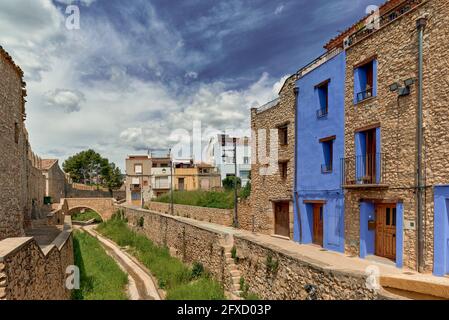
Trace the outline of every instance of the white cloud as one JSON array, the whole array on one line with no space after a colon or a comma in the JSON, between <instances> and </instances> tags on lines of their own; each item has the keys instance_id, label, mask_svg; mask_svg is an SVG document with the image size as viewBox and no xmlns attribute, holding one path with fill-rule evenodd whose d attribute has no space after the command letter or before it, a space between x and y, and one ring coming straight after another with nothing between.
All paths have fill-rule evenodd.
<instances>
[{"instance_id":1,"label":"white cloud","mask_svg":"<svg viewBox=\"0 0 449 320\"><path fill-rule=\"evenodd\" d=\"M92 3L96 1L96 0L64 0L55 0L60 3L69 5L71 4L75 4L79 2L84 5L86 6L90 6Z\"/></svg>"},{"instance_id":2,"label":"white cloud","mask_svg":"<svg viewBox=\"0 0 449 320\"><path fill-rule=\"evenodd\" d=\"M45 93L46 103L49 106L55 109L61 109L67 113L76 112L81 110L81 104L85 99L84 94L76 90L60 89L55 90L51 91Z\"/></svg>"},{"instance_id":3,"label":"white cloud","mask_svg":"<svg viewBox=\"0 0 449 320\"><path fill-rule=\"evenodd\" d=\"M149 16L147 26L131 21L131 32L151 41L151 48L145 47L113 27L107 17L99 17L91 20L82 18L82 29L77 31L68 31L64 26L64 16L54 6L50 0L1 0L0 5L0 41L24 70L28 81L27 125L34 151L45 157L58 157L62 160L74 153L86 148L93 148L122 167L127 154L145 151L149 149L163 149L176 142L176 132L190 132L194 121L202 121L203 130L249 129L250 108L266 103L276 97L283 81L271 77L265 73L254 83L240 90L229 90L226 83L219 81L208 83L195 82L195 86L183 88L182 93L177 93L176 83L165 83L158 80L146 80L129 74L129 66L148 66L157 74L164 76L163 63L170 63L185 71L185 77L196 79L195 65L204 58L201 53L185 51L184 40L176 31L171 29L159 18L149 2L141 2L140 12ZM185 136L181 136L184 142L188 141Z\"/></svg>"},{"instance_id":4,"label":"white cloud","mask_svg":"<svg viewBox=\"0 0 449 320\"><path fill-rule=\"evenodd\" d=\"M276 14L274 15L278 15L281 14L284 10L285 6L284 4L280 4L282 5L277 6L274 13Z\"/></svg>"}]
</instances>

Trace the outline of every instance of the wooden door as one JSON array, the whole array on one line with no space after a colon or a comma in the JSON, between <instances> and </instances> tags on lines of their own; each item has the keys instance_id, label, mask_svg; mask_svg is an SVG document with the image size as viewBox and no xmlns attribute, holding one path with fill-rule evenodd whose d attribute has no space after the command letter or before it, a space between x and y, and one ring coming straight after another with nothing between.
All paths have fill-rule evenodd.
<instances>
[{"instance_id":1,"label":"wooden door","mask_svg":"<svg viewBox=\"0 0 449 320\"><path fill-rule=\"evenodd\" d=\"M313 243L318 245L323 246L323 205L321 204L316 204L314 205L313 216Z\"/></svg>"},{"instance_id":2,"label":"wooden door","mask_svg":"<svg viewBox=\"0 0 449 320\"><path fill-rule=\"evenodd\" d=\"M397 219L396 205L376 205L376 246L375 251L377 256L379 256L394 260L396 259L396 217Z\"/></svg>"},{"instance_id":3,"label":"wooden door","mask_svg":"<svg viewBox=\"0 0 449 320\"><path fill-rule=\"evenodd\" d=\"M274 204L275 212L275 234L278 235L290 238L290 211L289 213L290 203L288 202L278 202Z\"/></svg>"},{"instance_id":4,"label":"wooden door","mask_svg":"<svg viewBox=\"0 0 449 320\"><path fill-rule=\"evenodd\" d=\"M375 130L370 130L366 132L366 177L367 180L366 183L373 184L377 183L376 182L376 130L374 129Z\"/></svg>"},{"instance_id":5,"label":"wooden door","mask_svg":"<svg viewBox=\"0 0 449 320\"><path fill-rule=\"evenodd\" d=\"M185 179L183 178L179 178L178 183L178 187L179 191L184 191L185 187Z\"/></svg>"}]
</instances>

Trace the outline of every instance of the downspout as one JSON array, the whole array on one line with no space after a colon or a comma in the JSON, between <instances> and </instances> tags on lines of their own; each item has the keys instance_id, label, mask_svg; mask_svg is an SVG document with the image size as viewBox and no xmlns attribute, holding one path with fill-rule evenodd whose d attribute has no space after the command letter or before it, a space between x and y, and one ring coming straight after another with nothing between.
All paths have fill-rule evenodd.
<instances>
[{"instance_id":1,"label":"downspout","mask_svg":"<svg viewBox=\"0 0 449 320\"><path fill-rule=\"evenodd\" d=\"M299 241L302 245L302 226L301 217L299 209L299 203L298 205L299 198L297 189L298 185L297 176L297 167L298 145L298 134L297 136L298 130L298 102L299 88L295 86L294 90L295 98L295 111L294 109L295 117L295 148L294 157L295 155L294 164L295 168L294 175L294 199L296 210L296 211L298 218L299 237Z\"/></svg>"},{"instance_id":2,"label":"downspout","mask_svg":"<svg viewBox=\"0 0 449 320\"><path fill-rule=\"evenodd\" d=\"M418 228L418 272L424 272L424 210L423 206L424 202L423 197L424 190L423 179L423 166L422 162L423 154L423 40L424 32L427 22L427 18L421 18L417 20L418 40L418 99L417 122L417 208L417 216L418 220L417 224Z\"/></svg>"}]
</instances>

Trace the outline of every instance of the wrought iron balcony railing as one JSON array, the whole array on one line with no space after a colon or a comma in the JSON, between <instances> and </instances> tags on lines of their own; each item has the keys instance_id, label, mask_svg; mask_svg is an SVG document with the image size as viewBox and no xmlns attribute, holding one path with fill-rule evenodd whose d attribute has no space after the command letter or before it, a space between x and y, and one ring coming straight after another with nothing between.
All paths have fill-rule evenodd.
<instances>
[{"instance_id":1,"label":"wrought iron balcony railing","mask_svg":"<svg viewBox=\"0 0 449 320\"><path fill-rule=\"evenodd\" d=\"M373 88L368 88L367 90L357 93L357 102L360 102L369 98L373 97Z\"/></svg>"},{"instance_id":2,"label":"wrought iron balcony railing","mask_svg":"<svg viewBox=\"0 0 449 320\"><path fill-rule=\"evenodd\" d=\"M328 114L328 109L324 108L321 108L317 110L317 117L318 119L326 117Z\"/></svg>"},{"instance_id":3,"label":"wrought iron balcony railing","mask_svg":"<svg viewBox=\"0 0 449 320\"><path fill-rule=\"evenodd\" d=\"M373 185L386 185L385 177L386 169L385 170L386 162L386 155L378 153L376 154L370 154L341 159L341 168L342 178L341 184L348 187L352 186Z\"/></svg>"}]
</instances>

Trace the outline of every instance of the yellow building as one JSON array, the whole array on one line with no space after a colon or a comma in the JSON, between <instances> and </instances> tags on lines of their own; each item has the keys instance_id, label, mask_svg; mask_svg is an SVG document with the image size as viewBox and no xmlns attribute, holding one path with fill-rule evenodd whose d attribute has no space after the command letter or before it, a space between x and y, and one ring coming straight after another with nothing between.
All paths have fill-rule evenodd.
<instances>
[{"instance_id":1,"label":"yellow building","mask_svg":"<svg viewBox=\"0 0 449 320\"><path fill-rule=\"evenodd\" d=\"M215 167L207 164L193 164L193 161L190 160L186 162L180 162L175 164L174 177L174 189L178 191L192 191L199 190L210 191L218 189L221 187L221 176Z\"/></svg>"}]
</instances>

